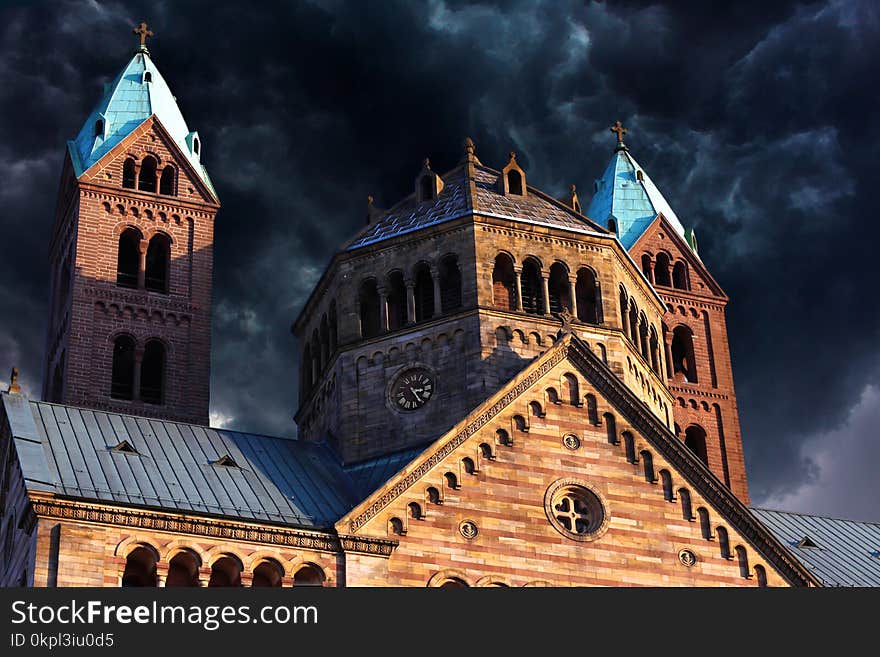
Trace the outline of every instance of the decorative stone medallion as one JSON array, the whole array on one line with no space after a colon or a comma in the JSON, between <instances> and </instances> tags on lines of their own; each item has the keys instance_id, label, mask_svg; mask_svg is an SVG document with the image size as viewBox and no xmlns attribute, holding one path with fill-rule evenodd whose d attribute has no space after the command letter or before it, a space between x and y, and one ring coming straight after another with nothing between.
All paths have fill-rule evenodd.
<instances>
[{"instance_id":1,"label":"decorative stone medallion","mask_svg":"<svg viewBox=\"0 0 880 657\"><path fill-rule=\"evenodd\" d=\"M545 511L550 522L556 530L568 538L578 541L593 541L602 536L608 528L610 517L605 500L599 491L585 482L575 479L559 479L546 490L544 501Z\"/></svg>"},{"instance_id":2,"label":"decorative stone medallion","mask_svg":"<svg viewBox=\"0 0 880 657\"><path fill-rule=\"evenodd\" d=\"M678 557L681 564L687 567L691 567L695 565L697 561L697 556L692 550L688 549L683 549L679 551Z\"/></svg>"},{"instance_id":3,"label":"decorative stone medallion","mask_svg":"<svg viewBox=\"0 0 880 657\"><path fill-rule=\"evenodd\" d=\"M463 537L470 540L476 538L479 532L478 528L475 522L471 520L465 520L460 523L459 527L459 531Z\"/></svg>"},{"instance_id":4,"label":"decorative stone medallion","mask_svg":"<svg viewBox=\"0 0 880 657\"><path fill-rule=\"evenodd\" d=\"M573 451L579 449L581 445L581 441L576 435L572 434L566 434L563 438L563 443L566 448Z\"/></svg>"}]
</instances>

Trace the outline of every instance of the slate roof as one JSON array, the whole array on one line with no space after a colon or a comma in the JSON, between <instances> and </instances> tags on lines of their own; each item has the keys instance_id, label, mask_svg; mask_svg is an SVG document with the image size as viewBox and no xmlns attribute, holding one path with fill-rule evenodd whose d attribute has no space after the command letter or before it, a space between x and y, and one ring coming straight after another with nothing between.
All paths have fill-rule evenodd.
<instances>
[{"instance_id":1,"label":"slate roof","mask_svg":"<svg viewBox=\"0 0 880 657\"><path fill-rule=\"evenodd\" d=\"M23 396L2 393L2 400L12 431L28 490L119 504L220 515L236 519L274 522L303 527L330 527L360 499L350 478L327 445L90 410L29 400ZM134 454L112 448L125 440L138 453ZM230 456L236 466L226 466L215 463L223 457Z\"/></svg>"},{"instance_id":2,"label":"slate roof","mask_svg":"<svg viewBox=\"0 0 880 657\"><path fill-rule=\"evenodd\" d=\"M501 172L479 164L474 165L475 192L471 193L466 174L466 166L462 164L441 177L445 186L436 199L418 202L414 193L394 206L364 229L346 245L345 250L352 250L387 239L449 221L474 213L540 225L555 227L582 233L607 234L606 230L589 219L529 185L526 196L505 196L497 191L495 184Z\"/></svg>"},{"instance_id":3,"label":"slate roof","mask_svg":"<svg viewBox=\"0 0 880 657\"><path fill-rule=\"evenodd\" d=\"M880 523L865 522L816 516L798 513L756 508L750 509L776 536L825 586L870 587L880 587Z\"/></svg>"},{"instance_id":4,"label":"slate roof","mask_svg":"<svg viewBox=\"0 0 880 657\"><path fill-rule=\"evenodd\" d=\"M600 179L596 180L594 195L587 211L588 216L606 226L610 216L614 218L621 243L628 251L661 212L683 239L692 244L676 214L648 175L625 147L618 147ZM642 171L642 180L638 180L636 171Z\"/></svg>"},{"instance_id":5,"label":"slate roof","mask_svg":"<svg viewBox=\"0 0 880 657\"><path fill-rule=\"evenodd\" d=\"M152 115L156 116L216 198L217 194L207 173L192 145L192 140L196 133L189 130L171 90L151 59L145 48L137 52L114 80L105 87L105 93L90 114L76 138L67 143L77 178L92 166ZM98 120L104 121L103 135L94 136L95 125ZM144 82L144 75L148 71L152 81Z\"/></svg>"}]
</instances>

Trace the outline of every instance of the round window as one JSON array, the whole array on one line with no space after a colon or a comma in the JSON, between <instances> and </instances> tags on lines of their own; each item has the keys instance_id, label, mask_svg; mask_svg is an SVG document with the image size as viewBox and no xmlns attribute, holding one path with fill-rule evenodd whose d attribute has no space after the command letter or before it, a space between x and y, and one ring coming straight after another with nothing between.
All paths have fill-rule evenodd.
<instances>
[{"instance_id":1,"label":"round window","mask_svg":"<svg viewBox=\"0 0 880 657\"><path fill-rule=\"evenodd\" d=\"M590 541L599 538L607 528L609 519L604 501L598 492L586 483L570 479L561 479L549 487L545 496L545 510L551 523L560 533L573 540Z\"/></svg>"}]
</instances>

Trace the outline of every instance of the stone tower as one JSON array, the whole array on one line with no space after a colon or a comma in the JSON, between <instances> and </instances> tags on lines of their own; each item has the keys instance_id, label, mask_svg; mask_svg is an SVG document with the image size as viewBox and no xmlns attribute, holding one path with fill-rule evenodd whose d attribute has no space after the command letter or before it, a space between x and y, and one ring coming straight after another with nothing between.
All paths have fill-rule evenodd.
<instances>
[{"instance_id":1,"label":"stone tower","mask_svg":"<svg viewBox=\"0 0 880 657\"><path fill-rule=\"evenodd\" d=\"M407 449L420 449L437 438L554 345L565 323L630 388L637 391L651 413L671 430L673 400L661 371L666 359L660 343L663 302L613 234L584 215L575 192L557 200L530 185L513 152L500 170L483 165L468 139L463 159L451 171L439 176L427 160L415 176L413 193L385 211L368 206L368 225L336 255L292 328L303 344L299 407L296 417L301 438L333 444L347 464ZM543 416L547 404L572 403L583 407L594 426L604 426L614 441L620 440L612 420L604 421L593 395L581 396L572 378L547 391L543 404L534 405L505 430L512 434ZM632 341L617 311L618 289L636 300L646 331L643 345Z\"/></svg>"},{"instance_id":2,"label":"stone tower","mask_svg":"<svg viewBox=\"0 0 880 657\"><path fill-rule=\"evenodd\" d=\"M125 413L204 424L208 422L213 224L220 202L201 160L202 144L198 133L189 129L166 82L151 59L143 39L151 34L141 25L141 45L117 77L104 87L104 94L74 140L68 142L50 245L50 308L43 380L43 398L49 401Z\"/></svg>"},{"instance_id":3,"label":"stone tower","mask_svg":"<svg viewBox=\"0 0 880 657\"><path fill-rule=\"evenodd\" d=\"M674 413L674 431L742 501L749 502L739 420L724 312L729 299L699 257L694 230L687 230L645 171L635 160L623 140L624 130L618 122L612 129L618 136L617 146L603 176L595 182L594 195L586 214L613 230L664 302L665 310L662 327L666 366L664 374L669 390L675 398ZM632 312L633 300L621 294L620 303L629 317Z\"/></svg>"}]
</instances>

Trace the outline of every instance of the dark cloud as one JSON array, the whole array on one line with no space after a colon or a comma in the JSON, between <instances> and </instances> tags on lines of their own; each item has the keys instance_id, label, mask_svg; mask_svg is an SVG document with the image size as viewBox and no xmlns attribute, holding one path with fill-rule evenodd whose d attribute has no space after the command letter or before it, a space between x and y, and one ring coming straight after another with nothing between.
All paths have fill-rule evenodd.
<instances>
[{"instance_id":1,"label":"dark cloud","mask_svg":"<svg viewBox=\"0 0 880 657\"><path fill-rule=\"evenodd\" d=\"M873 206L880 110L872 84L879 74L880 15L872 2L703 3L429 2L322 2L261 5L209 2L68 2L9 5L0 16L0 222L0 372L18 363L26 389L37 394L45 328L47 242L65 141L75 135L106 82L125 64L134 44L130 26L147 19L156 34L150 48L191 126L202 134L205 160L223 202L216 226L212 401L215 417L247 430L292 433L297 360L289 326L337 246L362 226L368 192L385 206L407 193L425 155L441 171L457 161L463 136L473 135L481 160L498 165L515 148L533 184L559 196L571 181L587 191L612 154L608 123L619 117L630 127L629 146L687 225L696 226L703 259L731 297L728 323L750 480L754 501L815 505L814 510L837 515L871 514L855 497L878 499L874 478L846 475L863 460L835 460L836 449L867 456L875 443L864 406L876 397L880 328L873 246L879 234Z\"/></svg>"}]
</instances>

